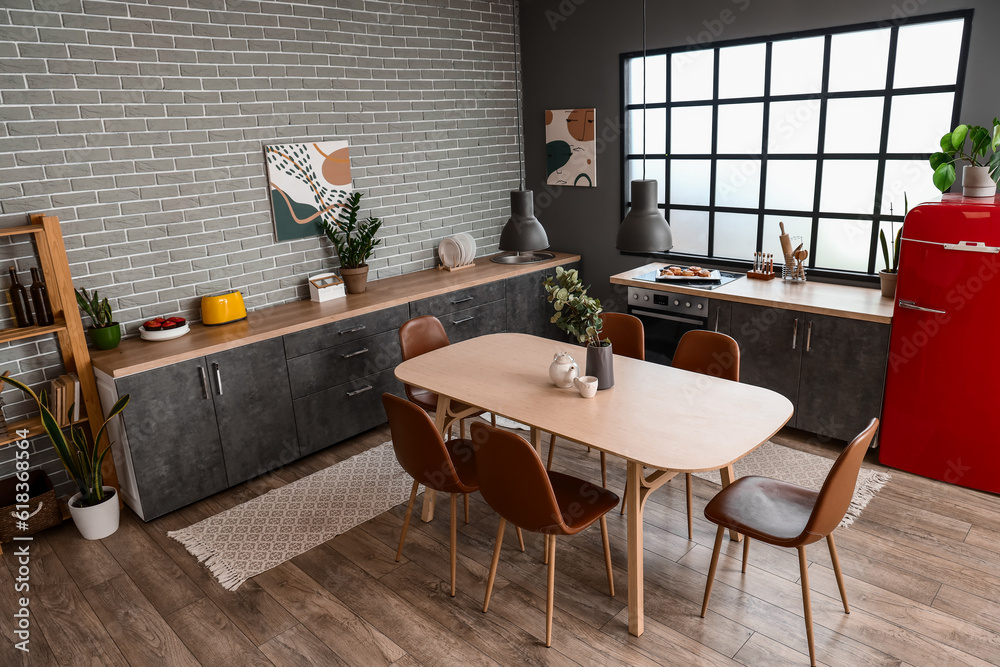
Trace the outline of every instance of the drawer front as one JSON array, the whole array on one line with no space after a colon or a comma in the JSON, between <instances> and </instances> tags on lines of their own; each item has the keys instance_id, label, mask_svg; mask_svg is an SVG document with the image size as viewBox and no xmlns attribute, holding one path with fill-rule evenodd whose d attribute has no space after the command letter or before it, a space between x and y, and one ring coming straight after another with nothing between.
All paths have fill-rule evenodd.
<instances>
[{"instance_id":1,"label":"drawer front","mask_svg":"<svg viewBox=\"0 0 1000 667\"><path fill-rule=\"evenodd\" d=\"M506 330L506 320L505 301L501 300L437 317L442 323L451 343L455 343L465 340L484 335L503 332Z\"/></svg>"},{"instance_id":2,"label":"drawer front","mask_svg":"<svg viewBox=\"0 0 1000 667\"><path fill-rule=\"evenodd\" d=\"M293 402L299 440L300 455L304 456L385 423L386 417L381 400L381 395L387 392L403 397L403 385L395 378L393 369L389 369L370 376L297 399Z\"/></svg>"},{"instance_id":3,"label":"drawer front","mask_svg":"<svg viewBox=\"0 0 1000 667\"><path fill-rule=\"evenodd\" d=\"M503 280L498 280L493 282L448 293L442 295L409 303L409 314L411 318L427 315L439 316L467 309L504 298L505 292Z\"/></svg>"},{"instance_id":4,"label":"drawer front","mask_svg":"<svg viewBox=\"0 0 1000 667\"><path fill-rule=\"evenodd\" d=\"M365 377L395 366L402 362L397 329L297 357L287 360L292 397L298 398L342 384L353 379Z\"/></svg>"},{"instance_id":5,"label":"drawer front","mask_svg":"<svg viewBox=\"0 0 1000 667\"><path fill-rule=\"evenodd\" d=\"M286 358L290 359L321 350L333 347L388 331L397 329L407 319L408 313L407 304L398 306L335 322L292 334L283 337Z\"/></svg>"}]
</instances>

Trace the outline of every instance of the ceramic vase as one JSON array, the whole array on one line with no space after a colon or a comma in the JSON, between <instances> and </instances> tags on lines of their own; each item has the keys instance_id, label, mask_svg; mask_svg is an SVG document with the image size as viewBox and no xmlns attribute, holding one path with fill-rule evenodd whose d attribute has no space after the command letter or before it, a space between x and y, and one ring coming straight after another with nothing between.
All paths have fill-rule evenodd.
<instances>
[{"instance_id":1,"label":"ceramic vase","mask_svg":"<svg viewBox=\"0 0 1000 667\"><path fill-rule=\"evenodd\" d=\"M997 191L997 185L990 176L988 167L980 167L968 165L963 168L963 195L967 197L994 197Z\"/></svg>"},{"instance_id":2,"label":"ceramic vase","mask_svg":"<svg viewBox=\"0 0 1000 667\"><path fill-rule=\"evenodd\" d=\"M898 274L885 271L880 271L879 273L881 290L882 296L886 298L894 298L896 289Z\"/></svg>"},{"instance_id":3,"label":"ceramic vase","mask_svg":"<svg viewBox=\"0 0 1000 667\"><path fill-rule=\"evenodd\" d=\"M356 294L365 293L367 286L367 277L370 267L366 264L357 268L340 268L340 274L344 281L347 294Z\"/></svg>"},{"instance_id":4,"label":"ceramic vase","mask_svg":"<svg viewBox=\"0 0 1000 667\"><path fill-rule=\"evenodd\" d=\"M97 505L86 507L77 505L83 493L76 493L69 501L69 511L77 528L83 537L88 540L98 540L107 537L116 532L119 526L120 512L117 495L113 486L103 486L105 494L105 500Z\"/></svg>"},{"instance_id":5,"label":"ceramic vase","mask_svg":"<svg viewBox=\"0 0 1000 667\"><path fill-rule=\"evenodd\" d=\"M608 389L614 385L613 358L612 345L598 347L587 346L587 376L594 376L598 378L598 390Z\"/></svg>"},{"instance_id":6,"label":"ceramic vase","mask_svg":"<svg viewBox=\"0 0 1000 667\"><path fill-rule=\"evenodd\" d=\"M119 323L112 323L110 326L98 328L94 327L89 329L90 338L96 348L102 350L108 350L117 347L121 339L121 329Z\"/></svg>"}]
</instances>

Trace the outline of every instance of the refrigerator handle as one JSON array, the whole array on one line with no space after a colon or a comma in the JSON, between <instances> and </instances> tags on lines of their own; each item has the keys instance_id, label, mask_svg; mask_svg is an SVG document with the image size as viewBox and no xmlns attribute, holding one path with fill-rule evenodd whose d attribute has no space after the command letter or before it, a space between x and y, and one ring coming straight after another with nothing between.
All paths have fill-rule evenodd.
<instances>
[{"instance_id":1,"label":"refrigerator handle","mask_svg":"<svg viewBox=\"0 0 1000 667\"><path fill-rule=\"evenodd\" d=\"M797 333L798 329L799 319L795 317L793 327L793 333L792 344L791 349L795 350L796 348Z\"/></svg>"},{"instance_id":2,"label":"refrigerator handle","mask_svg":"<svg viewBox=\"0 0 1000 667\"><path fill-rule=\"evenodd\" d=\"M957 244L944 244L943 247L946 250L954 250L995 254L1000 252L1000 248L986 245L984 242L975 242L961 241Z\"/></svg>"},{"instance_id":3,"label":"refrigerator handle","mask_svg":"<svg viewBox=\"0 0 1000 667\"><path fill-rule=\"evenodd\" d=\"M913 310L938 314L946 314L946 311L919 306L914 301L906 300L899 300L898 304L901 308Z\"/></svg>"}]
</instances>

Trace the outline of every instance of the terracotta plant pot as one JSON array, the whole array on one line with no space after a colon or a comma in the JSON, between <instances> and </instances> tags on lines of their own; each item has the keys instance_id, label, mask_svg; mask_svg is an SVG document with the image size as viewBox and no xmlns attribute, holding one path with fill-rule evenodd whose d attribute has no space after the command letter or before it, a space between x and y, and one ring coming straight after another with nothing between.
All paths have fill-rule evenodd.
<instances>
[{"instance_id":1,"label":"terracotta plant pot","mask_svg":"<svg viewBox=\"0 0 1000 667\"><path fill-rule=\"evenodd\" d=\"M613 359L612 345L600 347L587 346L587 376L595 376L598 378L598 390L608 389L614 386Z\"/></svg>"},{"instance_id":2,"label":"terracotta plant pot","mask_svg":"<svg viewBox=\"0 0 1000 667\"><path fill-rule=\"evenodd\" d=\"M90 338L96 348L102 350L108 350L117 347L121 340L121 329L119 323L113 323L106 327L97 328L93 327L89 329Z\"/></svg>"},{"instance_id":3,"label":"terracotta plant pot","mask_svg":"<svg viewBox=\"0 0 1000 667\"><path fill-rule=\"evenodd\" d=\"M967 197L994 197L997 191L997 185L990 176L988 167L979 167L968 165L963 168L963 195Z\"/></svg>"},{"instance_id":4,"label":"terracotta plant pot","mask_svg":"<svg viewBox=\"0 0 1000 667\"><path fill-rule=\"evenodd\" d=\"M359 294L366 291L367 283L367 277L370 267L366 264L357 268L340 268L340 274L344 281L347 294Z\"/></svg>"},{"instance_id":5,"label":"terracotta plant pot","mask_svg":"<svg viewBox=\"0 0 1000 667\"><path fill-rule=\"evenodd\" d=\"M77 492L69 501L69 511L77 528L83 537L88 540L98 540L107 537L116 532L119 526L120 512L117 496L114 487L103 486L105 493L105 500L99 504L87 507L76 506L82 494Z\"/></svg>"},{"instance_id":6,"label":"terracotta plant pot","mask_svg":"<svg viewBox=\"0 0 1000 667\"><path fill-rule=\"evenodd\" d=\"M885 298L894 298L896 289L898 274L885 271L880 271L879 273L882 296Z\"/></svg>"}]
</instances>

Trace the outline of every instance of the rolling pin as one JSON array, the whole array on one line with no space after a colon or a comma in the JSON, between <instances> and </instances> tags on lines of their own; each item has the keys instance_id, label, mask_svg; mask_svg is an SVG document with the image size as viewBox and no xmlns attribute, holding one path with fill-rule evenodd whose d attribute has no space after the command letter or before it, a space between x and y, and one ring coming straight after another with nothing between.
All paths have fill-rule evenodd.
<instances>
[{"instance_id":1,"label":"rolling pin","mask_svg":"<svg viewBox=\"0 0 1000 667\"><path fill-rule=\"evenodd\" d=\"M786 233L783 222L779 222L781 234L779 237L779 241L781 245L783 254L785 257L789 257L793 251L789 235Z\"/></svg>"}]
</instances>

